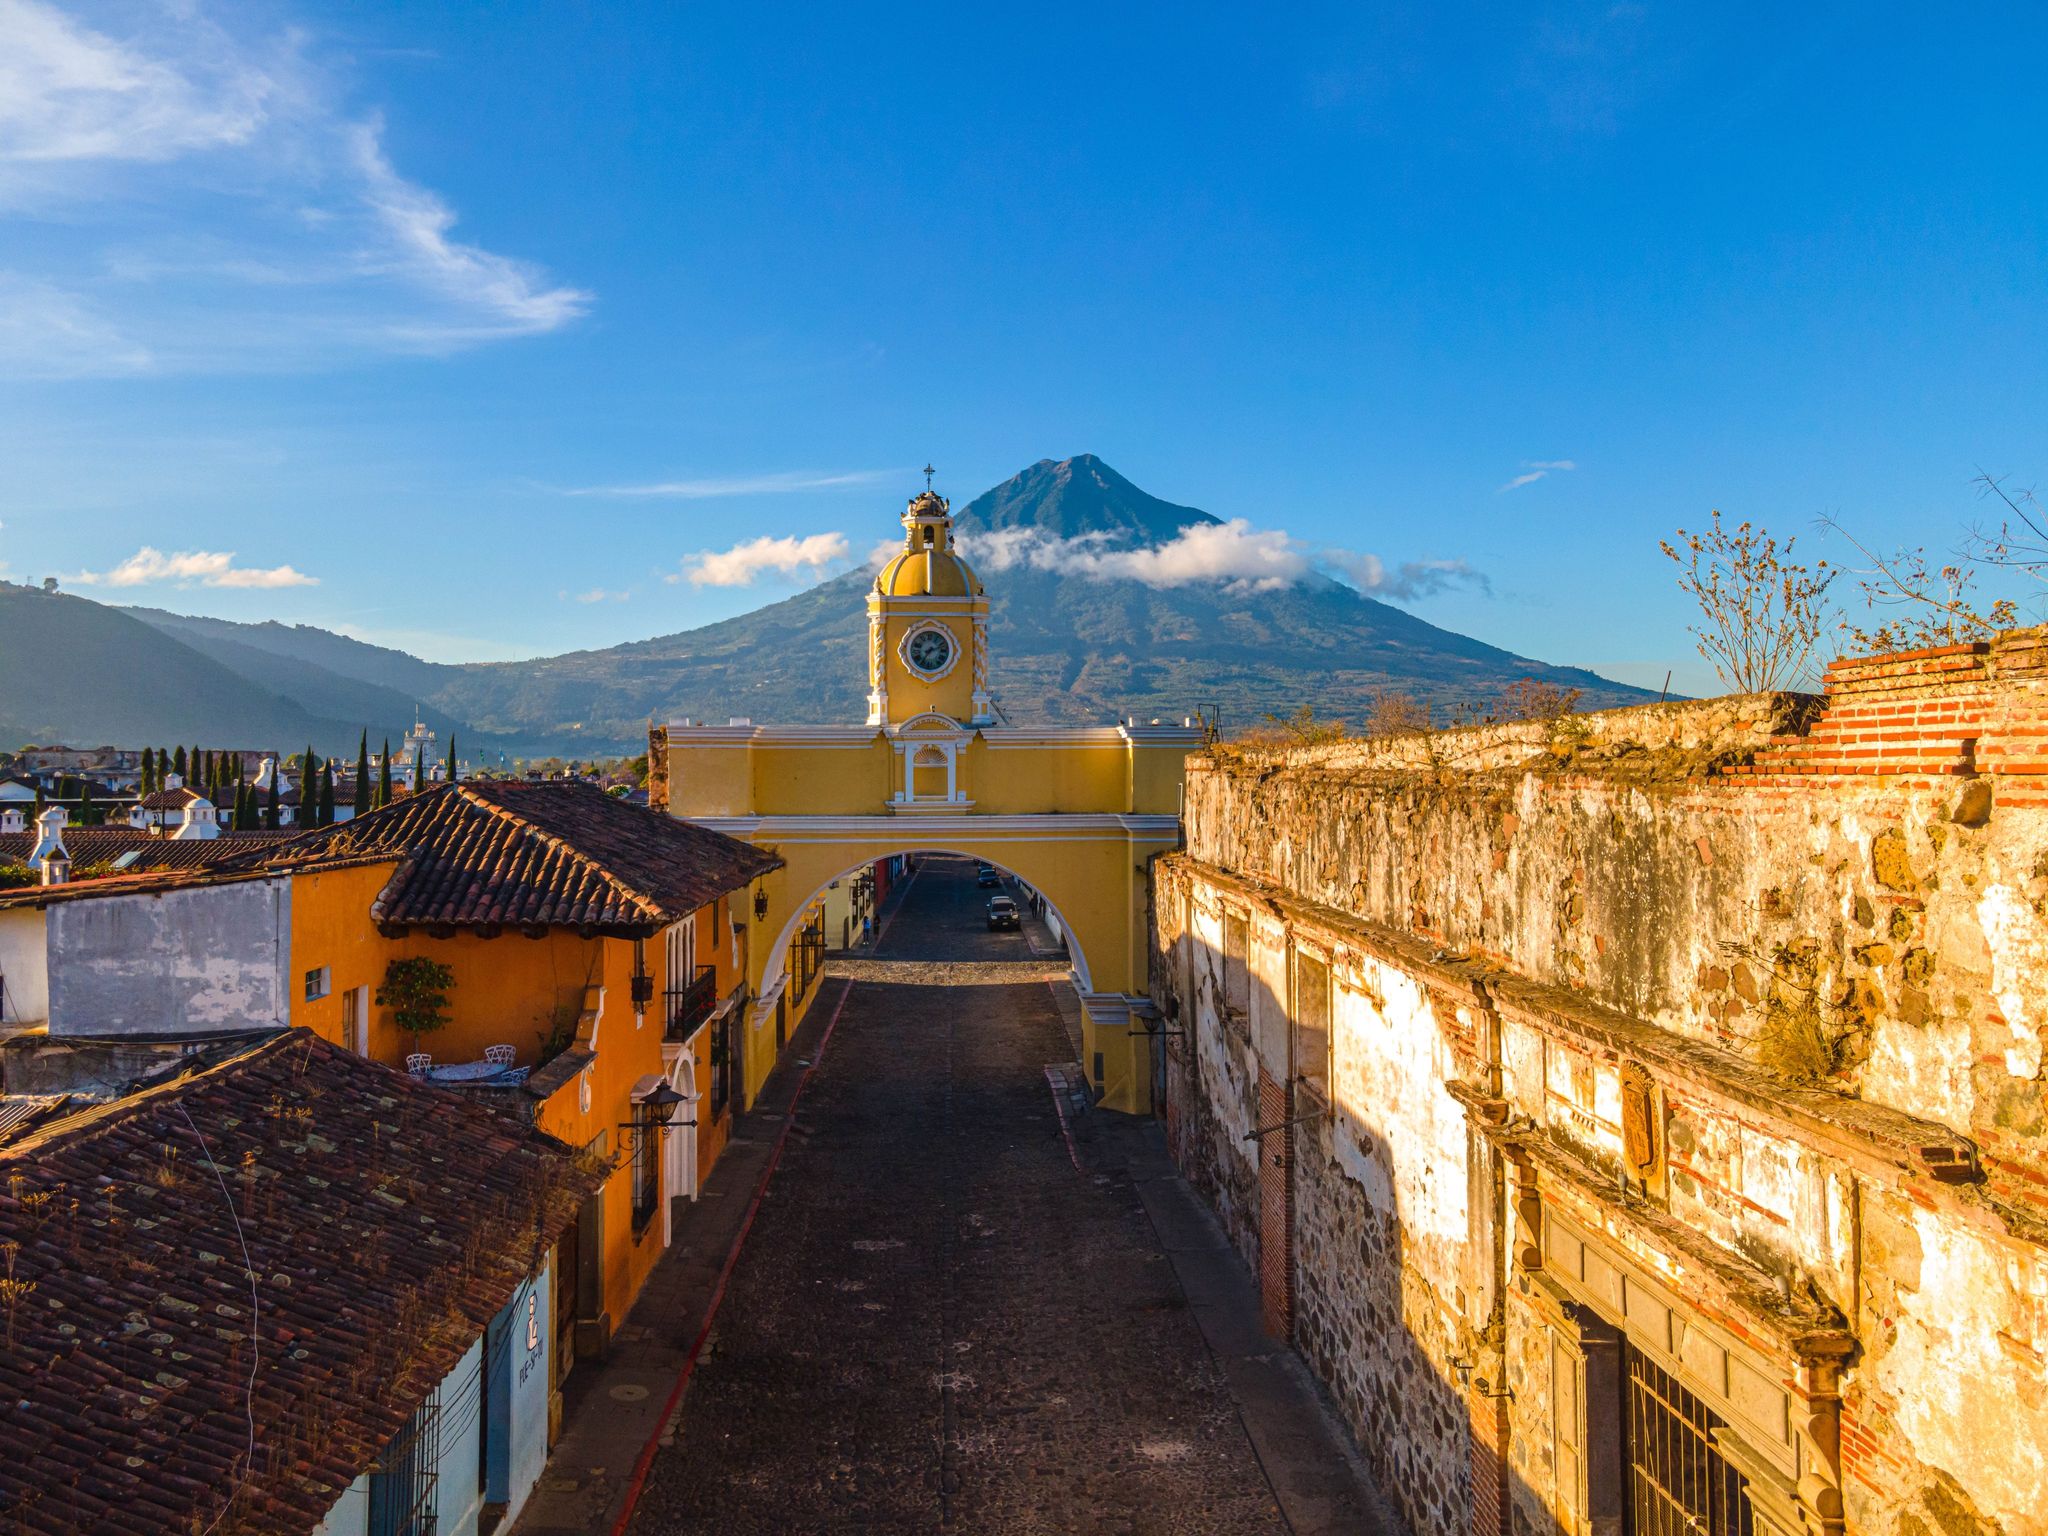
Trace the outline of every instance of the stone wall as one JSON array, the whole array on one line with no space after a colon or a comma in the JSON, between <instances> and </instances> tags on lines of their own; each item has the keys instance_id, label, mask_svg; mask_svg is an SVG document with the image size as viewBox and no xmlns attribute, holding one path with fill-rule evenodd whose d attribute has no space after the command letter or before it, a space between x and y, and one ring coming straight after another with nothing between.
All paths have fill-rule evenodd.
<instances>
[{"instance_id":1,"label":"stone wall","mask_svg":"<svg viewBox=\"0 0 2048 1536\"><path fill-rule=\"evenodd\" d=\"M1250 1260L1285 1277L1284 1317L1418 1533L1592 1526L1604 1518L1620 1430L1603 1419L1621 1369L1662 1370L1722 1423L1762 1525L1813 1530L2048 1532L2048 1112L2041 1057L2048 1002L2048 643L2021 631L1988 645L1836 664L1824 699L1761 695L1287 752L1215 752L1190 764L1186 852L1157 866L1155 991L1185 1035L1167 1040L1175 1152ZM1295 955L1328 959L1334 984L1328 1103L1302 1082L1287 1036ZM1285 1226L1274 1228L1268 1143L1276 1095L1284 1110ZM1234 983L1223 931L1232 913L1250 936Z\"/></svg>"}]
</instances>

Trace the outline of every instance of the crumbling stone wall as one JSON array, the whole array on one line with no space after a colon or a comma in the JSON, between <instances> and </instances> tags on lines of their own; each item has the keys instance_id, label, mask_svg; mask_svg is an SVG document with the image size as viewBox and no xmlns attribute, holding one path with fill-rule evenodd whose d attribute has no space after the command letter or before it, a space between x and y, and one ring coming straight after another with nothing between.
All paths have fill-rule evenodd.
<instances>
[{"instance_id":1,"label":"crumbling stone wall","mask_svg":"<svg viewBox=\"0 0 2048 1536\"><path fill-rule=\"evenodd\" d=\"M1766 695L1292 752L1217 752L1190 765L1186 854L1158 868L1159 999L1187 1035L1168 1041L1176 1149L1249 1258L1259 1258L1257 1162L1229 1144L1258 1120L1259 1078L1291 1074L1260 1016L1289 1009L1287 956L1305 945L1331 957L1337 982L1330 1114L1291 1128L1293 1332L1418 1532L1570 1525L1587 1482L1569 1375L1654 1313L1719 1373L1719 1411L1760 1449L1748 1475L1763 1522L1834 1521L1877 1533L2048 1532L2048 1109L2042 1062L2048 968L2048 640L2027 631L1989 645L1837 665L1825 700ZM1248 1020L1223 1005L1218 912L1235 903L1269 933ZM1482 1495L1497 1469L1507 1481L1504 1517Z\"/></svg>"}]
</instances>

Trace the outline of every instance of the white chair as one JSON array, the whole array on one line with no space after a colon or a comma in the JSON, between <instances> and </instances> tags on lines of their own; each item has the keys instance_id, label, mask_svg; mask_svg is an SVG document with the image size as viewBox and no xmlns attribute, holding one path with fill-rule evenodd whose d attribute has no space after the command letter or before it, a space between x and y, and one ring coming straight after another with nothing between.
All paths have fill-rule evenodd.
<instances>
[{"instance_id":1,"label":"white chair","mask_svg":"<svg viewBox=\"0 0 2048 1536\"><path fill-rule=\"evenodd\" d=\"M516 1048L509 1044L496 1044L485 1047L482 1058L487 1062L495 1065L508 1067L514 1064L516 1059Z\"/></svg>"},{"instance_id":2,"label":"white chair","mask_svg":"<svg viewBox=\"0 0 2048 1536\"><path fill-rule=\"evenodd\" d=\"M432 1065L432 1056L427 1053L409 1053L405 1059L406 1070L413 1076L424 1076Z\"/></svg>"}]
</instances>

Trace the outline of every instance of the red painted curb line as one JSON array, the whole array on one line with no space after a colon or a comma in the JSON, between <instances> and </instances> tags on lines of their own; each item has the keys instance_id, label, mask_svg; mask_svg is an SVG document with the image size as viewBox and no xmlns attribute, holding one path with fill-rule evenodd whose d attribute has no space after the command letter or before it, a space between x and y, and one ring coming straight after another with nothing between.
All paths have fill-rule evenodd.
<instances>
[{"instance_id":1,"label":"red painted curb line","mask_svg":"<svg viewBox=\"0 0 2048 1536\"><path fill-rule=\"evenodd\" d=\"M635 1510L663 1434L675 1414L691 1374L712 1329L728 1283L794 1123L795 1110L813 1072L821 1061L854 982L847 980L809 1066L805 1068L784 1113L784 1122L737 1234L722 1266L701 1328L691 1346L650 1438L637 1458L627 1486L625 1501L611 1529L611 1536L624 1536Z\"/></svg>"}]
</instances>

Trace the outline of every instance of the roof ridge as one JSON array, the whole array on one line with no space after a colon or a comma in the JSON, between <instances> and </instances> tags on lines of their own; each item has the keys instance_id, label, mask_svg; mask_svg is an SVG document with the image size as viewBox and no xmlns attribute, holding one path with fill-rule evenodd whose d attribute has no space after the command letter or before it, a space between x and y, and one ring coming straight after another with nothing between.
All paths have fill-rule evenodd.
<instances>
[{"instance_id":1,"label":"roof ridge","mask_svg":"<svg viewBox=\"0 0 2048 1536\"><path fill-rule=\"evenodd\" d=\"M89 1103L74 1114L62 1115L37 1127L27 1135L0 1146L0 1160L38 1146L57 1135L97 1135L124 1124L146 1112L156 1099L176 1089L186 1088L229 1067L289 1046L296 1034L304 1033L312 1041L320 1038L311 1032L286 1027L276 1030L270 1038L258 1038L249 1047L203 1063L187 1071L173 1073L113 1099Z\"/></svg>"},{"instance_id":2,"label":"roof ridge","mask_svg":"<svg viewBox=\"0 0 2048 1536\"><path fill-rule=\"evenodd\" d=\"M512 810L476 793L459 781L453 786L467 802L508 821L538 838L548 847L559 850L581 865L592 870L627 894L641 910L656 918L663 916L665 910L658 900L623 878L602 862L576 847L567 840ZM561 793L559 789L543 789L541 793ZM579 792L582 786L575 786L570 792Z\"/></svg>"}]
</instances>

